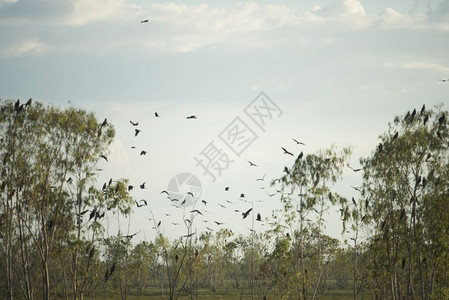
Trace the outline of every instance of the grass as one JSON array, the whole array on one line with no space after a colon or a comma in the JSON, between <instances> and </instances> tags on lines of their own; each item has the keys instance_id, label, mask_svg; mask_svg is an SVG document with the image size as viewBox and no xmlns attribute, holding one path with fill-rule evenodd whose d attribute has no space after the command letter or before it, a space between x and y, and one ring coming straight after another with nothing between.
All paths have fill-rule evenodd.
<instances>
[{"instance_id":1,"label":"grass","mask_svg":"<svg viewBox=\"0 0 449 300\"><path fill-rule=\"evenodd\" d=\"M219 291L215 293L209 290L199 290L198 293L198 298L194 295L193 299L210 300L219 300L223 299L230 300L236 300L240 299L240 295L239 291L235 290L223 291ZM331 290L326 292L323 294L317 295L316 300L349 300L353 298L352 290ZM162 299L160 290L147 290L142 296L132 293L128 295L127 299L132 300L145 300ZM114 297L109 296L105 298L101 295L97 294L94 299L116 300L121 298L119 294ZM250 290L246 290L243 295L242 299L252 299L251 292ZM178 299L186 300L190 299L190 295L181 295ZM271 292L267 297L267 299L275 299ZM262 299L262 297L255 296L254 299ZM164 299L167 299L167 293L164 293ZM86 300L91 299L91 297L87 296L85 298Z\"/></svg>"}]
</instances>

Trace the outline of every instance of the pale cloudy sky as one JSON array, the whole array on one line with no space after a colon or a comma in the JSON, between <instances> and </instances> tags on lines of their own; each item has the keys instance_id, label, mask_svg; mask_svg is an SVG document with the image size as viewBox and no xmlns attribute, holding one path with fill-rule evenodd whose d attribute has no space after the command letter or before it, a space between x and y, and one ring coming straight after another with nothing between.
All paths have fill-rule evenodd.
<instances>
[{"instance_id":1,"label":"pale cloudy sky","mask_svg":"<svg viewBox=\"0 0 449 300\"><path fill-rule=\"evenodd\" d=\"M195 226L200 233L206 226L216 229L215 224L201 221L205 219L221 221L235 232L248 233L252 223L233 211L237 208L243 210L252 206L239 200L240 193L245 193L250 200L255 200L255 211L267 217L272 209L280 207L279 196L269 197L259 188L268 185L256 180L266 174L266 181L280 175L284 166L291 166L293 159L282 154L281 146L296 154L300 152L311 153L334 144L339 148L353 146L352 165L358 166L358 159L370 153L394 116L416 108L449 102L449 84L438 80L449 78L449 0L422 1L402 0L386 1L330 0L237 2L233 1L204 1L84 0L0 0L0 99L32 99L65 107L70 103L95 112L100 121L106 117L117 128L117 140L111 148L110 163L101 165L105 168L102 180L127 176L135 186L146 181L149 189L133 191L136 200L146 199L150 207L137 209L130 221L131 231L142 230L138 238L151 240L155 233L147 219L151 208L164 233L172 237L185 234L185 227L171 224L182 221L182 210L173 208L161 192L175 174L186 172L194 173L201 181L203 190L200 198L208 201L207 207L196 206L208 210L207 217L198 217ZM240 117L258 137L240 156L234 155L218 136L236 117ZM212 141L234 161L214 183L197 165L194 159ZM243 112L262 90L282 111L281 116L275 115L262 132ZM361 179L348 168L336 189L349 197L359 197L349 186L360 184ZM326 224L329 234L338 237L341 228L333 208ZM113 215L108 217L111 235L117 223L128 224L128 220L119 220ZM136 138L129 119L140 123L141 134ZM304 141L306 146L296 146L291 137ZM198 120L185 120L188 115L197 115ZM141 149L147 150L147 156L138 156ZM260 166L250 168L247 159ZM256 230L267 228L257 223ZM230 186L230 192L224 192L224 186ZM155 110L162 116L154 119Z\"/></svg>"}]
</instances>

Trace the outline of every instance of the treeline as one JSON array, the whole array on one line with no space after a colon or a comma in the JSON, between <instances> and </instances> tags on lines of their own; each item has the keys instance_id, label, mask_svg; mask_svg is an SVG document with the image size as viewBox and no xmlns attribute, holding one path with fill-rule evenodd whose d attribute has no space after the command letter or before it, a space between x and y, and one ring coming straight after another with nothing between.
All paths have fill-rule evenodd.
<instances>
[{"instance_id":1,"label":"treeline","mask_svg":"<svg viewBox=\"0 0 449 300\"><path fill-rule=\"evenodd\" d=\"M282 208L272 212L266 231L238 237L226 229L193 234L194 216L186 223L188 235L171 241L159 233L154 241L132 244L132 236L105 237L102 222L105 213L129 214L132 200L128 192L126 179L116 179L99 186L96 181L98 174L97 164L114 138L114 128L105 120L99 123L93 114L72 107L64 110L30 101L24 104L17 101L0 101L0 143L1 179L0 202L0 296L7 299L63 298L82 299L88 295L105 296L113 295L126 299L130 292L141 294L156 289L162 298L175 299L182 295L190 295L193 300L204 288L214 292L232 290L242 294L250 292L258 298L311 299L331 289L352 289L354 298L391 299L449 299L449 142L448 113L441 108L414 110L395 118L370 156L360 159L361 167L353 170L363 175L363 184L355 189L358 196L348 199L333 191L333 185L341 179L351 154L350 147L339 151L334 147L309 154L300 153L292 166L284 167L284 175L271 183L281 194ZM346 238L344 243L323 234L328 210L339 210Z\"/></svg>"}]
</instances>

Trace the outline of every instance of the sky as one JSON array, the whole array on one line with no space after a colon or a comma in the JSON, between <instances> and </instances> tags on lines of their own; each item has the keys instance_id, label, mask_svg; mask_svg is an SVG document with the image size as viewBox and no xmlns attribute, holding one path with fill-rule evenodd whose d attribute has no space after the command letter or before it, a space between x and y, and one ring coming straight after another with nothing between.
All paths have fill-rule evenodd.
<instances>
[{"instance_id":1,"label":"sky","mask_svg":"<svg viewBox=\"0 0 449 300\"><path fill-rule=\"evenodd\" d=\"M405 0L383 1L335 0L311 1L226 1L62 0L0 0L0 99L29 99L63 107L74 105L95 113L99 121L105 118L116 128L116 137L108 155L108 162L102 161L99 187L110 178L128 178L136 187L130 194L138 201L145 198L149 206L133 207L134 212L129 218L107 215L107 235L115 235L119 226L124 233L140 232L133 239L152 241L156 235L155 224L161 220L159 231L173 239L187 233L183 221L194 207L204 213L195 217L193 228L198 234L208 227L215 231L222 227L231 229L234 233L248 235L251 229L261 232L268 229L272 210L281 208L280 196L268 182L282 175L283 166L290 167L299 153L311 154L334 145L338 149L349 146L354 150L349 164L357 169L361 157L368 157L395 116L414 109L449 103L449 82L440 81L449 78L449 1L433 0L427 1ZM195 190L195 205L177 208L160 191L175 188L173 178L184 179L183 173L192 175L190 183L202 187ZM361 175L345 167L342 180L333 189L348 198L360 196L350 187L361 185ZM343 240L337 208L331 208L325 222L327 234ZM212 158L210 169L215 179L197 163ZM191 186L178 181L181 191L179 197L185 197ZM253 207L253 212L244 220L241 213ZM253 222L256 213L260 213L265 222ZM295 157L284 154L281 146L293 153ZM292 137L306 144L297 146ZM213 166L226 167L219 173ZM144 181L147 188L142 190L138 186ZM129 120L140 123L135 128ZM135 137L134 128L142 131ZM212 220L225 223L217 226ZM194 114L197 119L186 119Z\"/></svg>"}]
</instances>

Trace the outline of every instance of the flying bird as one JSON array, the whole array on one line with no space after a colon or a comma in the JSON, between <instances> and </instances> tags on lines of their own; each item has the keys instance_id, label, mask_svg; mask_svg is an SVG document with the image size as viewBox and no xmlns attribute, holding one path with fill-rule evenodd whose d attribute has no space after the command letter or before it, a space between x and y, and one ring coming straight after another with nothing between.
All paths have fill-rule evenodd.
<instances>
[{"instance_id":1,"label":"flying bird","mask_svg":"<svg viewBox=\"0 0 449 300\"><path fill-rule=\"evenodd\" d=\"M147 201L144 199L140 200L139 202L135 201L136 204L138 208L143 206L147 206ZM143 204L139 204L142 202L143 202Z\"/></svg>"},{"instance_id":2,"label":"flying bird","mask_svg":"<svg viewBox=\"0 0 449 300\"><path fill-rule=\"evenodd\" d=\"M362 170L362 168L357 168L355 169L348 164L347 163L347 167L354 171L354 172L358 172Z\"/></svg>"},{"instance_id":3,"label":"flying bird","mask_svg":"<svg viewBox=\"0 0 449 300\"><path fill-rule=\"evenodd\" d=\"M104 160L108 161L108 158L104 155L100 155L99 157L104 159Z\"/></svg>"},{"instance_id":4,"label":"flying bird","mask_svg":"<svg viewBox=\"0 0 449 300\"><path fill-rule=\"evenodd\" d=\"M129 191L133 190L134 186L133 185L129 185L128 187L128 191Z\"/></svg>"},{"instance_id":5,"label":"flying bird","mask_svg":"<svg viewBox=\"0 0 449 300\"><path fill-rule=\"evenodd\" d=\"M125 238L126 238L130 239L136 235L141 231L139 229L139 231L133 234L129 235L122 236Z\"/></svg>"},{"instance_id":6,"label":"flying bird","mask_svg":"<svg viewBox=\"0 0 449 300\"><path fill-rule=\"evenodd\" d=\"M205 200L201 200L201 201L205 206L207 203Z\"/></svg>"},{"instance_id":7,"label":"flying bird","mask_svg":"<svg viewBox=\"0 0 449 300\"><path fill-rule=\"evenodd\" d=\"M304 145L306 144L293 138L291 139L296 142L297 145L302 144L300 145Z\"/></svg>"},{"instance_id":8,"label":"flying bird","mask_svg":"<svg viewBox=\"0 0 449 300\"><path fill-rule=\"evenodd\" d=\"M257 167L259 166L255 164L248 160L248 164L249 162L250 166L253 166Z\"/></svg>"},{"instance_id":9,"label":"flying bird","mask_svg":"<svg viewBox=\"0 0 449 300\"><path fill-rule=\"evenodd\" d=\"M243 219L245 219L249 214L252 210L252 208L251 208L245 212L242 213Z\"/></svg>"},{"instance_id":10,"label":"flying bird","mask_svg":"<svg viewBox=\"0 0 449 300\"><path fill-rule=\"evenodd\" d=\"M135 136L137 136L141 131L142 130L136 129L135 130Z\"/></svg>"},{"instance_id":11,"label":"flying bird","mask_svg":"<svg viewBox=\"0 0 449 300\"><path fill-rule=\"evenodd\" d=\"M158 113L156 111L155 113L155 117L160 117Z\"/></svg>"},{"instance_id":12,"label":"flying bird","mask_svg":"<svg viewBox=\"0 0 449 300\"><path fill-rule=\"evenodd\" d=\"M240 196L242 198L244 198L245 196L242 192Z\"/></svg>"},{"instance_id":13,"label":"flying bird","mask_svg":"<svg viewBox=\"0 0 449 300\"><path fill-rule=\"evenodd\" d=\"M225 187L225 191L229 191L229 187Z\"/></svg>"},{"instance_id":14,"label":"flying bird","mask_svg":"<svg viewBox=\"0 0 449 300\"><path fill-rule=\"evenodd\" d=\"M140 154L142 157L142 155L146 155L147 152L144 150L142 150Z\"/></svg>"},{"instance_id":15,"label":"flying bird","mask_svg":"<svg viewBox=\"0 0 449 300\"><path fill-rule=\"evenodd\" d=\"M130 122L133 126L137 126L140 124L138 122L134 122L130 120Z\"/></svg>"},{"instance_id":16,"label":"flying bird","mask_svg":"<svg viewBox=\"0 0 449 300\"><path fill-rule=\"evenodd\" d=\"M290 152L283 147L280 148L284 151L284 154L288 154L292 156L294 156L294 154Z\"/></svg>"},{"instance_id":17,"label":"flying bird","mask_svg":"<svg viewBox=\"0 0 449 300\"><path fill-rule=\"evenodd\" d=\"M145 186L146 182L145 182L141 184L140 187L141 189L145 189Z\"/></svg>"},{"instance_id":18,"label":"flying bird","mask_svg":"<svg viewBox=\"0 0 449 300\"><path fill-rule=\"evenodd\" d=\"M214 224L215 222L217 226L225 224L217 221L214 221Z\"/></svg>"},{"instance_id":19,"label":"flying bird","mask_svg":"<svg viewBox=\"0 0 449 300\"><path fill-rule=\"evenodd\" d=\"M258 212L257 215L256 221L262 221L261 216L260 212L259 214Z\"/></svg>"},{"instance_id":20,"label":"flying bird","mask_svg":"<svg viewBox=\"0 0 449 300\"><path fill-rule=\"evenodd\" d=\"M256 179L256 181L264 181L264 179L266 175L265 173L264 176L261 178Z\"/></svg>"},{"instance_id":21,"label":"flying bird","mask_svg":"<svg viewBox=\"0 0 449 300\"><path fill-rule=\"evenodd\" d=\"M187 119L197 119L196 115L190 115L192 116L188 116Z\"/></svg>"},{"instance_id":22,"label":"flying bird","mask_svg":"<svg viewBox=\"0 0 449 300\"><path fill-rule=\"evenodd\" d=\"M168 195L166 196L169 196L169 193L165 190L164 190L159 193L162 194L164 193Z\"/></svg>"},{"instance_id":23,"label":"flying bird","mask_svg":"<svg viewBox=\"0 0 449 300\"><path fill-rule=\"evenodd\" d=\"M275 196L276 194L275 193L271 194L265 191L265 193L271 197Z\"/></svg>"},{"instance_id":24,"label":"flying bird","mask_svg":"<svg viewBox=\"0 0 449 300\"><path fill-rule=\"evenodd\" d=\"M140 23L147 23L150 21L147 19L140 21Z\"/></svg>"},{"instance_id":25,"label":"flying bird","mask_svg":"<svg viewBox=\"0 0 449 300\"><path fill-rule=\"evenodd\" d=\"M449 82L449 79L440 79L439 81L445 82Z\"/></svg>"},{"instance_id":26,"label":"flying bird","mask_svg":"<svg viewBox=\"0 0 449 300\"><path fill-rule=\"evenodd\" d=\"M197 213L201 215L203 214L198 210L196 209L189 212L192 213Z\"/></svg>"}]
</instances>

